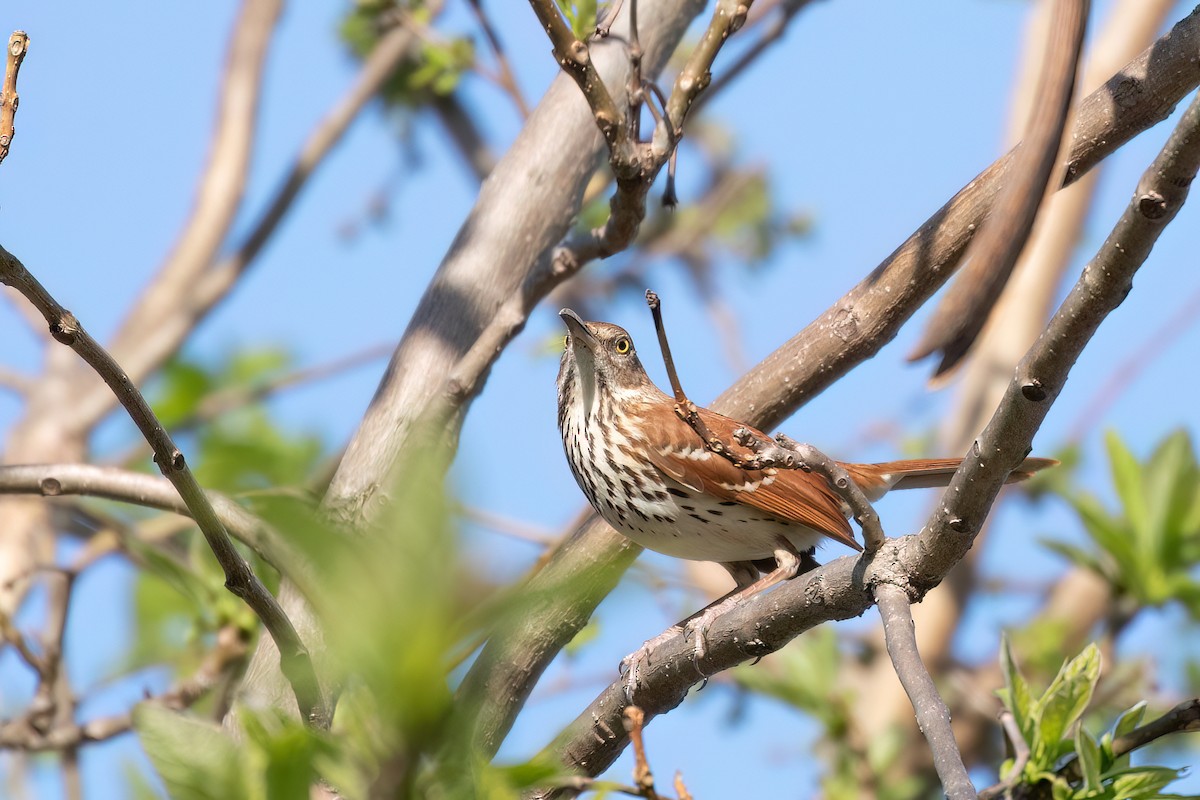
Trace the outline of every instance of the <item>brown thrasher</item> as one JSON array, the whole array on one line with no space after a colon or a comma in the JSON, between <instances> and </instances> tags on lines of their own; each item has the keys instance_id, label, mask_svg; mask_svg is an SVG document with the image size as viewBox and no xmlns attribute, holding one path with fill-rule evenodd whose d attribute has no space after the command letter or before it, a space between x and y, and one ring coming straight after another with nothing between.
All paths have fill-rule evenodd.
<instances>
[{"instance_id":1,"label":"brown thrasher","mask_svg":"<svg viewBox=\"0 0 1200 800\"><path fill-rule=\"evenodd\" d=\"M676 401L656 387L642 367L628 332L612 323L584 322L574 311L565 308L559 313L569 330L558 376L558 420L570 469L595 511L616 530L643 547L678 558L719 562L737 582L737 589L676 626L693 636L697 663L705 651L705 633L712 620L740 599L800 574L802 554L812 566L811 551L824 537L861 551L847 519L847 507L822 477L800 470L779 469L745 470L707 448L703 439L676 413ZM892 490L947 486L962 459L950 458L841 465L872 502ZM733 443L737 429L745 429L762 440L770 440L763 432L706 409L697 409L701 420L722 443ZM627 695L636 685L638 667L653 646L675 634L674 628L646 643L623 661ZM1057 461L1029 457L1010 475L1009 481L1020 480Z\"/></svg>"}]
</instances>

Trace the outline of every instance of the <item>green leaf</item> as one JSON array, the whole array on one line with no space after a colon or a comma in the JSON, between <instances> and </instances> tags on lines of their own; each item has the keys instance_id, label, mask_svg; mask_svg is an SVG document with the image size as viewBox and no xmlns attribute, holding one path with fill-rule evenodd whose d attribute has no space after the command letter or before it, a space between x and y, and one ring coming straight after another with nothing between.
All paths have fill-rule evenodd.
<instances>
[{"instance_id":1,"label":"green leaf","mask_svg":"<svg viewBox=\"0 0 1200 800\"><path fill-rule=\"evenodd\" d=\"M1085 532L1105 551L1112 556L1117 565L1132 566L1137 558L1133 537L1129 529L1119 520L1114 518L1094 497L1081 494L1069 497L1068 501L1079 516L1084 526Z\"/></svg>"},{"instance_id":2,"label":"green leaf","mask_svg":"<svg viewBox=\"0 0 1200 800\"><path fill-rule=\"evenodd\" d=\"M1141 800L1156 797L1159 791L1180 777L1181 771L1165 767L1137 767L1114 774L1111 784L1115 797L1125 800Z\"/></svg>"},{"instance_id":3,"label":"green leaf","mask_svg":"<svg viewBox=\"0 0 1200 800\"><path fill-rule=\"evenodd\" d=\"M1040 539L1039 543L1046 548L1062 556L1074 564L1090 570L1104 577L1112 577L1107 567L1096 554L1081 547L1068 543L1055 540Z\"/></svg>"},{"instance_id":4,"label":"green leaf","mask_svg":"<svg viewBox=\"0 0 1200 800\"><path fill-rule=\"evenodd\" d=\"M1141 701L1122 713L1114 725L1113 732L1114 738L1120 737L1126 735L1141 725L1143 719L1148 706L1147 701Z\"/></svg>"},{"instance_id":5,"label":"green leaf","mask_svg":"<svg viewBox=\"0 0 1200 800\"><path fill-rule=\"evenodd\" d=\"M1002 699L1005 705L1012 714L1026 742L1032 746L1037 736L1038 724L1033 698L1026 681L1019 669L1011 652L1011 644L1006 633L1002 639L1000 650L1002 671L1004 675L1006 687Z\"/></svg>"},{"instance_id":6,"label":"green leaf","mask_svg":"<svg viewBox=\"0 0 1200 800\"><path fill-rule=\"evenodd\" d=\"M288 800L307 797L316 775L314 760L318 753L330 749L317 733L297 722L268 712L263 714L244 713L239 718L252 747L253 761L257 761L255 773L261 775L265 784L266 800Z\"/></svg>"},{"instance_id":7,"label":"green leaf","mask_svg":"<svg viewBox=\"0 0 1200 800\"><path fill-rule=\"evenodd\" d=\"M1100 653L1098 647L1093 643L1077 656L1066 663L1037 704L1040 728L1038 745L1043 746L1051 759L1056 759L1058 755L1057 747L1070 727L1077 722L1087 708L1100 674Z\"/></svg>"},{"instance_id":8,"label":"green leaf","mask_svg":"<svg viewBox=\"0 0 1200 800\"><path fill-rule=\"evenodd\" d=\"M168 710L154 703L142 703L133 712L134 726L144 749L166 786L173 800L211 800L215 798L244 798L251 800L262 796L248 783L241 749L219 727L180 713Z\"/></svg>"},{"instance_id":9,"label":"green leaf","mask_svg":"<svg viewBox=\"0 0 1200 800\"><path fill-rule=\"evenodd\" d=\"M1093 737L1080 725L1077 729L1075 739L1075 747L1086 789L1097 792L1101 787L1101 756L1100 749Z\"/></svg>"},{"instance_id":10,"label":"green leaf","mask_svg":"<svg viewBox=\"0 0 1200 800\"><path fill-rule=\"evenodd\" d=\"M1150 534L1152 518L1142 479L1142 466L1115 431L1109 431L1106 435L1106 444L1114 486L1120 499L1126 516L1139 539Z\"/></svg>"},{"instance_id":11,"label":"green leaf","mask_svg":"<svg viewBox=\"0 0 1200 800\"><path fill-rule=\"evenodd\" d=\"M595 30L597 22L597 0L557 0L558 5L576 37L582 41L586 41Z\"/></svg>"}]
</instances>

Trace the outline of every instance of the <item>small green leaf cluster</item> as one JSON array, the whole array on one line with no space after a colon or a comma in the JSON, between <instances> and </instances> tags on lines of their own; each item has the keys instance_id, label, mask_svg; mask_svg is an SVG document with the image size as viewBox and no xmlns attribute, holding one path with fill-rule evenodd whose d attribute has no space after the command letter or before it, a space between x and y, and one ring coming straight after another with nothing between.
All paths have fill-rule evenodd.
<instances>
[{"instance_id":1,"label":"small green leaf cluster","mask_svg":"<svg viewBox=\"0 0 1200 800\"><path fill-rule=\"evenodd\" d=\"M558 6L571 28L576 38L585 42L595 31L597 24L597 0L555 0Z\"/></svg>"},{"instance_id":2,"label":"small green leaf cluster","mask_svg":"<svg viewBox=\"0 0 1200 800\"><path fill-rule=\"evenodd\" d=\"M1105 577L1120 595L1139 606L1159 607L1174 602L1181 603L1194 619L1200 619L1200 583L1195 576L1195 567L1200 561L1200 468L1189 435L1179 430L1162 441L1145 461L1139 461L1115 432L1107 434L1106 443L1113 484L1119 499L1119 508L1111 511L1090 493L1065 487L1061 492L1079 517L1094 547L1086 548L1063 542L1047 542L1048 546L1075 562Z\"/></svg>"},{"instance_id":3,"label":"small green leaf cluster","mask_svg":"<svg viewBox=\"0 0 1200 800\"><path fill-rule=\"evenodd\" d=\"M1093 643L1077 656L1064 663L1058 674L1043 693L1036 697L1014 659L1009 641L1002 643L1001 664L1006 686L997 693L1011 714L1030 753L1018 775L1012 774L1018 765L1011 758L1002 765L1000 774L1003 780L1026 786L1048 785L1054 800L1149 800L1179 796L1162 794L1161 790L1182 775L1178 769L1154 766L1131 767L1128 754L1119 755L1113 751L1113 740L1130 732L1140 724L1147 707L1142 701L1121 714L1112 728L1098 740L1086 730L1081 720L1091 701L1100 675L1101 662L1099 650ZM1078 762L1079 779L1071 781L1063 768L1073 755Z\"/></svg>"},{"instance_id":4,"label":"small green leaf cluster","mask_svg":"<svg viewBox=\"0 0 1200 800\"><path fill-rule=\"evenodd\" d=\"M437 98L453 94L464 74L474 66L476 56L473 42L463 35L442 38L424 37L414 51L414 55L403 62L386 82L381 92L383 100L391 106L417 108L428 104ZM354 55L361 59L367 58L389 25L388 16L399 13L409 14L415 23L427 26L432 23L432 16L423 3L415 2L358 2L341 22L340 36Z\"/></svg>"}]
</instances>

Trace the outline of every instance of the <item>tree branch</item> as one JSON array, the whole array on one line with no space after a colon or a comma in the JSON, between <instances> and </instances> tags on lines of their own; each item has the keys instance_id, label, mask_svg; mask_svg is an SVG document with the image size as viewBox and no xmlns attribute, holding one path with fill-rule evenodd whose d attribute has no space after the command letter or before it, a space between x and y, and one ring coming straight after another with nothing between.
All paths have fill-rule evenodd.
<instances>
[{"instance_id":1,"label":"tree branch","mask_svg":"<svg viewBox=\"0 0 1200 800\"><path fill-rule=\"evenodd\" d=\"M339 142L352 123L412 49L416 37L410 29L398 25L380 39L363 65L352 87L314 128L296 156L288 172L243 241L233 253L211 267L215 249L200 267L192 266L186 287L165 307L170 313L145 308L156 290L152 289L123 326L123 330L140 331L136 339L119 334L113 346L113 353L125 352L125 358L120 359L135 382L139 383L177 350L196 325L228 295L274 234L312 175ZM82 399L79 412L85 420L96 421L112 409L112 398L106 391L98 390ZM152 323L142 318L151 313L156 315ZM165 269L156 283L167 281Z\"/></svg>"},{"instance_id":2,"label":"tree branch","mask_svg":"<svg viewBox=\"0 0 1200 800\"><path fill-rule=\"evenodd\" d=\"M132 374L138 381L145 375L137 356L145 351L147 341L154 341L156 329L172 316L176 308L187 307L198 277L208 269L234 221L245 187L257 121L257 113L266 57L282 7L282 0L244 0L234 26L218 101L217 116L208 161L198 187L195 205L172 251L117 332L110 348L119 362L129 364ZM94 420L96 395L91 395L88 406Z\"/></svg>"},{"instance_id":3,"label":"tree branch","mask_svg":"<svg viewBox=\"0 0 1200 800\"><path fill-rule=\"evenodd\" d=\"M1119 757L1145 746L1165 736L1182 732L1193 732L1200 731L1200 698L1193 698L1178 704L1164 715L1113 740L1112 747L1114 756ZM1081 777L1078 759L1074 758L1062 767L1058 774L1070 781L1078 781Z\"/></svg>"},{"instance_id":4,"label":"tree branch","mask_svg":"<svg viewBox=\"0 0 1200 800\"><path fill-rule=\"evenodd\" d=\"M927 324L921 340L909 358L916 361L941 350L942 358L934 373L935 380L956 367L976 339L998 297L1005 286L1030 235L1056 164L1067 120L1090 7L1090 0L1054 0L1050 33L1045 43L1045 55L1026 134L1015 153L1007 181L977 240L972 244L970 261L941 300Z\"/></svg>"},{"instance_id":5,"label":"tree branch","mask_svg":"<svg viewBox=\"0 0 1200 800\"><path fill-rule=\"evenodd\" d=\"M74 315L59 304L13 255L0 246L0 281L17 289L43 314L56 341L68 346L96 371L117 397L154 451L154 460L184 501L225 573L227 588L251 607L263 622L281 652L280 667L292 686L302 714L306 721L319 727L327 727L330 717L310 657L291 622L276 600L266 589L234 546L222 522L188 467L184 455L175 445L140 392L112 356L87 333Z\"/></svg>"},{"instance_id":6,"label":"tree branch","mask_svg":"<svg viewBox=\"0 0 1200 800\"><path fill-rule=\"evenodd\" d=\"M111 467L103 467L86 464L37 464L33 465L0 465L0 494L40 495L44 497L83 496L102 498L191 517L191 512L172 483L165 478ZM295 554L280 534L229 497L216 492L206 491L205 495L225 529L233 536L248 546L288 578L304 584L310 570Z\"/></svg>"},{"instance_id":7,"label":"tree branch","mask_svg":"<svg viewBox=\"0 0 1200 800\"><path fill-rule=\"evenodd\" d=\"M130 730L132 726L132 714L125 713L80 723L71 722L42 730L29 715L0 724L0 748L36 752L70 749L86 743L107 740ZM164 693L144 702L157 703L172 710L181 710L192 705L211 689L234 664L245 657L248 646L243 634L233 626L227 626L218 631L215 643L193 675L177 683Z\"/></svg>"},{"instance_id":8,"label":"tree branch","mask_svg":"<svg viewBox=\"0 0 1200 800\"><path fill-rule=\"evenodd\" d=\"M1089 264L1043 334L1022 361L1000 405L920 534L889 540L870 563L844 557L780 586L766 596L757 596L714 621L705 671L715 672L776 649L819 623L861 615L873 602L872 587L893 582L917 598L937 584L970 547L1008 471L1022 459L1074 363L1101 322L1127 295L1135 272L1145 260L1159 234L1178 211L1200 163L1200 97L1188 109L1160 154L1143 176L1130 205L1096 257ZM624 697L622 681L616 680L547 748L572 768L594 775L606 768L627 743L617 734ZM692 646L679 637L664 642L642 676L639 704L650 718L679 704L694 680Z\"/></svg>"},{"instance_id":9,"label":"tree branch","mask_svg":"<svg viewBox=\"0 0 1200 800\"><path fill-rule=\"evenodd\" d=\"M952 800L973 799L977 796L957 746L950 721L950 714L921 658L917 645L908 597L904 590L892 584L882 583L875 586L874 595L882 621L887 649L897 674L912 704L919 727L926 738L933 755L934 765L946 796Z\"/></svg>"},{"instance_id":10,"label":"tree branch","mask_svg":"<svg viewBox=\"0 0 1200 800\"><path fill-rule=\"evenodd\" d=\"M0 163L7 157L15 131L15 117L19 102L17 87L18 73L29 47L29 36L23 31L17 30L11 35L8 45L3 83L0 89Z\"/></svg>"}]
</instances>

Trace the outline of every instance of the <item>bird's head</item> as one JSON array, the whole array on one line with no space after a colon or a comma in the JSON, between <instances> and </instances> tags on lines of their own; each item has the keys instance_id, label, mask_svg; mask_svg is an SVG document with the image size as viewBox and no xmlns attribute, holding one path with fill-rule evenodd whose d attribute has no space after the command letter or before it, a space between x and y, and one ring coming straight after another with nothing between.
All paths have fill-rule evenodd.
<instances>
[{"instance_id":1,"label":"bird's head","mask_svg":"<svg viewBox=\"0 0 1200 800\"><path fill-rule=\"evenodd\" d=\"M622 327L604 322L585 322L572 309L563 309L559 313L567 328L564 352L561 359L559 376L560 404L567 399L562 396L565 382L574 382L585 409L589 414L594 404L597 391L606 392L618 401L628 396L656 390L641 364L630 336Z\"/></svg>"}]
</instances>

